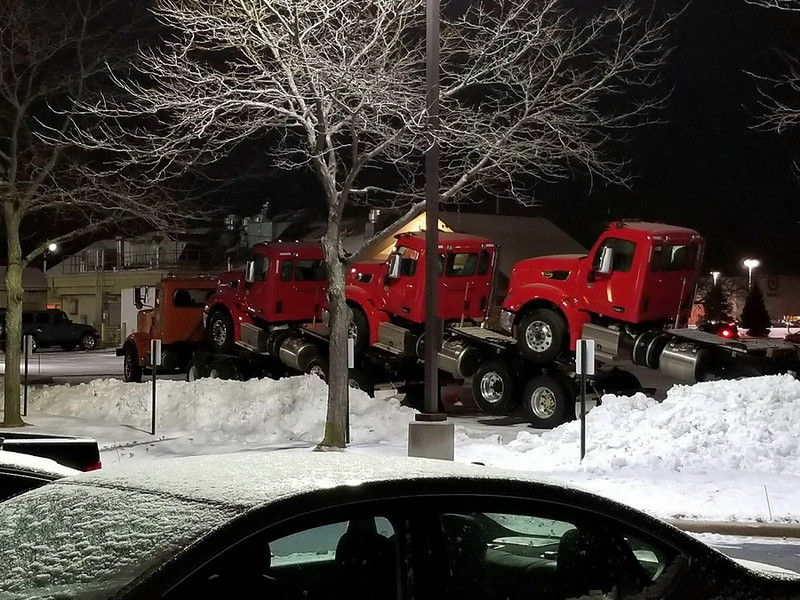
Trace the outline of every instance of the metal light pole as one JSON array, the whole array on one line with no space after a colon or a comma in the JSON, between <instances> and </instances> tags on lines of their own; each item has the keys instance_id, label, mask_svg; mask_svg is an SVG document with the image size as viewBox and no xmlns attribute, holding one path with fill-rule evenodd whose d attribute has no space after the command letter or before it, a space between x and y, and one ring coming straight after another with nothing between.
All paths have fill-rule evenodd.
<instances>
[{"instance_id":1,"label":"metal light pole","mask_svg":"<svg viewBox=\"0 0 800 600\"><path fill-rule=\"evenodd\" d=\"M439 46L440 42L439 19L439 0L428 0L426 10L426 94L428 146L426 153L426 178L425 185L426 207L426 288L425 304L426 308L424 353L425 359L425 412L429 414L438 413L439 386L438 381L438 351L441 344L441 331L438 310L438 232L439 210L439 167L440 149L438 140L439 120Z\"/></svg>"},{"instance_id":2,"label":"metal light pole","mask_svg":"<svg viewBox=\"0 0 800 600\"><path fill-rule=\"evenodd\" d=\"M56 243L50 243L47 250L44 252L43 259L43 271L46 276L47 268L47 257L52 253L56 251L58 247Z\"/></svg>"},{"instance_id":3,"label":"metal light pole","mask_svg":"<svg viewBox=\"0 0 800 600\"><path fill-rule=\"evenodd\" d=\"M426 272L425 303L426 311L424 341L424 359L425 391L424 412L417 414L414 421L409 424L408 447L409 456L454 460L454 424L447 421L445 414L438 411L439 403L438 355L442 334L438 306L439 265L438 238L439 194L439 158L440 150L438 141L439 119L439 0L428 0L426 6L426 94L428 147L426 153L426 257L425 266Z\"/></svg>"},{"instance_id":4,"label":"metal light pole","mask_svg":"<svg viewBox=\"0 0 800 600\"><path fill-rule=\"evenodd\" d=\"M752 271L760 265L760 261L756 259L744 259L743 264L748 270L748 289L752 289Z\"/></svg>"}]
</instances>

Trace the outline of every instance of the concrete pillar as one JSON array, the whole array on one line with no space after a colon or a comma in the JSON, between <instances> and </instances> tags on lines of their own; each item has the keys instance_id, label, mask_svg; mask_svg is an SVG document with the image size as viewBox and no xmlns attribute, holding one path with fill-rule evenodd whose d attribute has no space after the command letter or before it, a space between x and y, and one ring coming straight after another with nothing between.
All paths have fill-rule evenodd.
<instances>
[{"instance_id":1,"label":"concrete pillar","mask_svg":"<svg viewBox=\"0 0 800 600\"><path fill-rule=\"evenodd\" d=\"M431 415L420 414L416 420L409 423L408 448L408 456L454 461L454 423L440 418L445 415L435 414ZM426 419L433 416L433 420Z\"/></svg>"}]
</instances>

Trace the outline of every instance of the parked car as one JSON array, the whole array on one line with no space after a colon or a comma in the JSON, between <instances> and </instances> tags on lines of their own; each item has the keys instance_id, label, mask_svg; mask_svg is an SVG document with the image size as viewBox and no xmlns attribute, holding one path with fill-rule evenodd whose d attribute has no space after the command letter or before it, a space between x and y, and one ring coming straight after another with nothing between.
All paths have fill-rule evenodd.
<instances>
[{"instance_id":1,"label":"parked car","mask_svg":"<svg viewBox=\"0 0 800 600\"><path fill-rule=\"evenodd\" d=\"M0 448L0 502L20 493L39 487L62 477L80 473L80 471L67 467L47 458L5 451Z\"/></svg>"},{"instance_id":2,"label":"parked car","mask_svg":"<svg viewBox=\"0 0 800 600\"><path fill-rule=\"evenodd\" d=\"M47 434L36 432L6 431L0 431L0 451L5 451L30 455L53 460L62 465L81 471L89 471L101 468L100 450L97 440L87 437Z\"/></svg>"},{"instance_id":3,"label":"parked car","mask_svg":"<svg viewBox=\"0 0 800 600\"><path fill-rule=\"evenodd\" d=\"M569 486L532 478L527 474L445 461L338 453L246 453L161 460L70 476L0 503L0 598L97 598L276 598L292 600L400 600L469 600L566 599L600 593L605 598L800 600L800 577L787 571L769 576L734 561L674 527L618 503Z\"/></svg>"},{"instance_id":4,"label":"parked car","mask_svg":"<svg viewBox=\"0 0 800 600\"><path fill-rule=\"evenodd\" d=\"M33 336L34 351L39 348L58 346L68 352L78 347L84 350L91 350L95 348L100 337L96 329L91 325L72 322L63 310L56 309L45 309L41 310L27 310L22 313L22 336L29 335ZM5 348L6 340L6 309L0 309L0 347Z\"/></svg>"}]
</instances>

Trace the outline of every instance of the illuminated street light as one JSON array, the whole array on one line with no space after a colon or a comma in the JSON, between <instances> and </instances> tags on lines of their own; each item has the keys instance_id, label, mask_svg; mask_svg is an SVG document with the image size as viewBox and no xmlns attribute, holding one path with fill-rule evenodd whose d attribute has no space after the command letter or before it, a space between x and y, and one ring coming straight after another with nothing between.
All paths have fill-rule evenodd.
<instances>
[{"instance_id":1,"label":"illuminated street light","mask_svg":"<svg viewBox=\"0 0 800 600\"><path fill-rule=\"evenodd\" d=\"M46 273L47 269L47 257L58 249L58 245L55 243L50 243L47 249L44 253L43 262L43 272Z\"/></svg>"},{"instance_id":2,"label":"illuminated street light","mask_svg":"<svg viewBox=\"0 0 800 600\"><path fill-rule=\"evenodd\" d=\"M713 284L715 287L717 285L718 279L721 273L718 271L712 271L711 273Z\"/></svg>"},{"instance_id":3,"label":"illuminated street light","mask_svg":"<svg viewBox=\"0 0 800 600\"><path fill-rule=\"evenodd\" d=\"M743 262L744 267L748 269L748 289L752 289L752 271L760 265L760 261L757 259L744 259Z\"/></svg>"}]
</instances>

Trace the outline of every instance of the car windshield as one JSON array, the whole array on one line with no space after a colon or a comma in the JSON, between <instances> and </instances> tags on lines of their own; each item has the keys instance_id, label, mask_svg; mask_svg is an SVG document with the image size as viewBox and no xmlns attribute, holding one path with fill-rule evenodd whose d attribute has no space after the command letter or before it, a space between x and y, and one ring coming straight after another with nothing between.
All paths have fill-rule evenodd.
<instances>
[{"instance_id":1,"label":"car windshield","mask_svg":"<svg viewBox=\"0 0 800 600\"><path fill-rule=\"evenodd\" d=\"M53 483L0 504L0 579L3 583L0 600L24 599L107 597L166 560L178 551L234 516L235 511L229 507L191 501L176 497L121 489L91 487L74 482L66 485Z\"/></svg>"}]
</instances>

